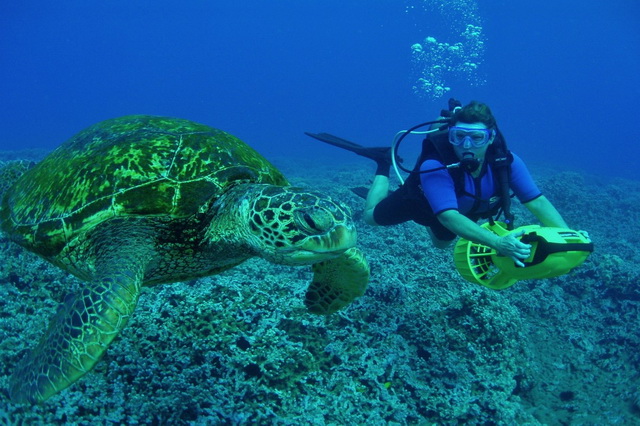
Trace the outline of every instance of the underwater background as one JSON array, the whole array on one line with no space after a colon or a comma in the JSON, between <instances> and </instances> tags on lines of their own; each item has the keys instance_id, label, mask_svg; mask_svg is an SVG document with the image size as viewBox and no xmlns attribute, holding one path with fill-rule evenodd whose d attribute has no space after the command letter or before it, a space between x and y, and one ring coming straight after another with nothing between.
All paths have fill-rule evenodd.
<instances>
[{"instance_id":1,"label":"underwater background","mask_svg":"<svg viewBox=\"0 0 640 426\"><path fill-rule=\"evenodd\" d=\"M9 375L27 348L38 340L61 299L83 283L0 236L0 424L599 424L640 424L640 270L640 181L636 107L640 94L640 4L632 0L600 2L429 1L166 1L38 2L30 0L0 3L0 127L0 193L10 181L14 159L38 160L78 131L103 119L130 114L152 114L186 118L231 132L265 155L295 184L324 191L350 205L357 219L360 246L373 267L368 293L343 312L322 319L306 313L302 299L312 271L251 260L219 276L145 289L131 322L91 373L41 406L11 404L6 391ZM500 293L464 281L455 270L451 251L433 249L423 228L413 223L377 229L362 222L362 201L348 189L370 183L375 168L371 162L306 137L302 132L330 132L365 145L389 145L396 132L437 117L449 97L488 102L510 147L524 159L545 195L556 205L572 228L588 230L597 249L582 266L559 278L520 282ZM518 224L535 222L515 203ZM411 165L414 150L408 141L401 152Z\"/></svg>"},{"instance_id":2,"label":"underwater background","mask_svg":"<svg viewBox=\"0 0 640 426\"><path fill-rule=\"evenodd\" d=\"M25 1L0 3L0 94L1 147L8 150L27 148L52 149L80 130L104 119L131 114L150 114L189 118L233 133L266 155L290 154L307 158L329 153L334 158L349 158L303 136L304 131L327 131L366 145L388 145L396 132L435 117L451 95L465 103L473 99L489 103L509 144L528 162L551 164L561 169L583 170L639 179L637 131L636 107L640 92L640 5L636 0L515 2L507 0L393 0L360 1L350 0L205 1L94 1L68 0L56 2Z\"/></svg>"}]
</instances>

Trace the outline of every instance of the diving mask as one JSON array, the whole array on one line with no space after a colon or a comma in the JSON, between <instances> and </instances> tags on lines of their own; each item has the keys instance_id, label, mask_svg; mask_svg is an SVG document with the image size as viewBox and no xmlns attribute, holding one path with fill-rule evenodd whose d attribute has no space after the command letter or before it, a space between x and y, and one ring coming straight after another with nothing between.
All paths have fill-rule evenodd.
<instances>
[{"instance_id":1,"label":"diving mask","mask_svg":"<svg viewBox=\"0 0 640 426\"><path fill-rule=\"evenodd\" d=\"M461 127L454 127L449 127L449 142L455 146L464 146L466 140L468 140L471 146L478 148L485 146L489 141L493 132L487 129L477 129Z\"/></svg>"}]
</instances>

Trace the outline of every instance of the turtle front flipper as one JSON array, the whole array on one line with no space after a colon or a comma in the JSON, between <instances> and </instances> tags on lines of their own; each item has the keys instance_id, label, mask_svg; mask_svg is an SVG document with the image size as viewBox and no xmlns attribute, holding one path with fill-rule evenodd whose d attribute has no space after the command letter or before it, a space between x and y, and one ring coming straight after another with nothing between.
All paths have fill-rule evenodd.
<instances>
[{"instance_id":1,"label":"turtle front flipper","mask_svg":"<svg viewBox=\"0 0 640 426\"><path fill-rule=\"evenodd\" d=\"M104 354L109 345L125 326L135 308L139 297L144 271L150 257L145 254L144 245L126 245L118 247L107 247L116 241L106 241L103 249L96 250L96 278L77 294L67 296L50 322L49 328L36 347L23 358L12 375L9 388L11 399L16 402L41 402L69 386L92 369Z\"/></svg>"},{"instance_id":2,"label":"turtle front flipper","mask_svg":"<svg viewBox=\"0 0 640 426\"><path fill-rule=\"evenodd\" d=\"M312 265L314 276L305 296L305 304L311 313L324 315L331 314L345 307L358 297L363 295L369 281L370 271L368 264L362 252L356 248L351 248L338 257Z\"/></svg>"}]
</instances>

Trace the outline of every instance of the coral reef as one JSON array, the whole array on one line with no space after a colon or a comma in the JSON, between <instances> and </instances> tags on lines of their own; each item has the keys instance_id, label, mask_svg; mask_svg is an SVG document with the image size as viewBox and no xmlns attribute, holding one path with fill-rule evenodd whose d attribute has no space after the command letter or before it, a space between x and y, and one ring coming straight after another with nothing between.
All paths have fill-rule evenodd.
<instances>
[{"instance_id":1,"label":"coral reef","mask_svg":"<svg viewBox=\"0 0 640 426\"><path fill-rule=\"evenodd\" d=\"M350 204L359 223L359 246L366 252L373 272L367 293L346 310L325 318L306 313L303 295L311 276L311 270L274 265L256 258L218 276L195 281L146 288L132 320L95 369L76 384L41 405L16 405L7 398L8 376L26 350L36 342L64 294L83 284L0 236L0 299L0 423L37 424L220 424L272 423L277 424L588 424L609 423L632 424L639 422L640 308L639 273L640 187L636 181L604 181L574 173L535 171L537 182L574 228L589 230L597 250L581 267L564 276L547 280L523 281L500 293L465 281L455 272L451 252L431 248L425 230L416 224L373 228L361 222L361 201L348 187L368 184L372 165L364 162L340 165L278 158L275 162L294 184L326 191ZM519 223L532 221L527 212L516 204ZM11 163L0 163L0 180Z\"/></svg>"}]
</instances>

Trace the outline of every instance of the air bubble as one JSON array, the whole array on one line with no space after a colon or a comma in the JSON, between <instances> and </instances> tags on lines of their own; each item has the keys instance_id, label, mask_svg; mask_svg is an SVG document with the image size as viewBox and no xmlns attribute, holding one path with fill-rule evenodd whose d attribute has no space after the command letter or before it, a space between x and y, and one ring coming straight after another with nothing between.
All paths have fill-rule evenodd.
<instances>
[{"instance_id":1,"label":"air bubble","mask_svg":"<svg viewBox=\"0 0 640 426\"><path fill-rule=\"evenodd\" d=\"M422 43L415 43L411 46L413 67L417 75L413 90L418 96L436 99L440 98L450 91L452 82L466 81L470 86L477 86L485 84L485 78L480 71L480 67L484 60L485 42L476 0L454 0L447 2L440 2L432 0L424 0L421 5L423 10L433 16L433 11L438 11L449 23L449 37L456 40L450 43L440 42L432 35L426 37ZM412 12L419 13L419 8L411 7Z\"/></svg>"}]
</instances>

